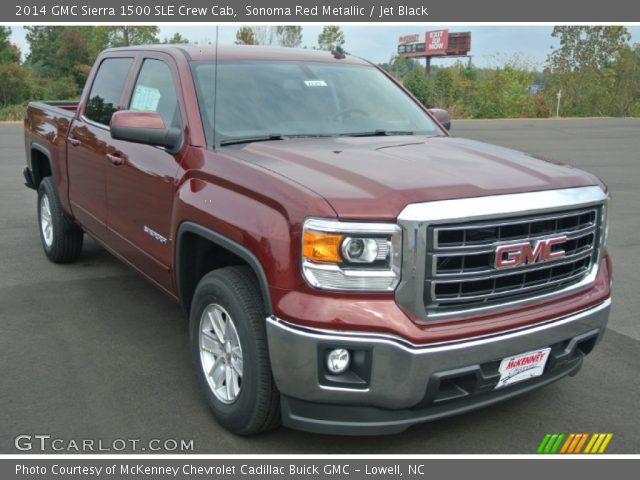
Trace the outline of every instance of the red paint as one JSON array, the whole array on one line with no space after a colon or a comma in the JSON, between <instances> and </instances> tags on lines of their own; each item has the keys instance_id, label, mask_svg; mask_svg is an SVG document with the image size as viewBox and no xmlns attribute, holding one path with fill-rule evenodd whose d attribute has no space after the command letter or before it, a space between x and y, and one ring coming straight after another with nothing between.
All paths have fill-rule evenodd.
<instances>
[{"instance_id":1,"label":"red paint","mask_svg":"<svg viewBox=\"0 0 640 480\"><path fill-rule=\"evenodd\" d=\"M161 116L155 112L125 110L123 111L115 112L112 117L111 125L119 127L132 127L158 129L164 129L165 125Z\"/></svg>"},{"instance_id":2,"label":"red paint","mask_svg":"<svg viewBox=\"0 0 640 480\"><path fill-rule=\"evenodd\" d=\"M602 184L597 178L573 168L544 161L511 150L447 136L429 138L417 136L399 137L296 139L252 144L236 149L208 150L186 51L192 61L214 60L214 48L190 46L177 47L157 46L111 50L103 53L96 64L106 57L130 57L135 59L118 108L125 111L143 58L156 58L169 64L176 86L184 133L183 147L176 154L151 146L113 140L108 130L86 121L82 116L97 67L92 70L79 103L55 107L39 103L31 104L24 124L29 168L34 168L33 142L49 150L54 176L64 208L91 236L177 301L176 277L176 232L185 220L211 229L246 247L258 258L266 274L276 315L293 322L314 327L391 333L418 343L466 338L532 324L581 310L609 297L609 262L606 256L595 284L571 295L490 315L421 324L396 304L392 294L350 294L321 292L305 285L300 270L301 223L309 216L350 219L394 221L401 210L410 203ZM272 60L342 62L372 67L365 61L351 57L338 61L328 52L271 48L219 47L219 61L267 59ZM114 121L160 129L156 115L140 112L122 112L114 116ZM145 232L145 228L166 239L164 243ZM535 250L526 254L535 259L541 253ZM70 146L69 137L78 145Z\"/></svg>"}]
</instances>

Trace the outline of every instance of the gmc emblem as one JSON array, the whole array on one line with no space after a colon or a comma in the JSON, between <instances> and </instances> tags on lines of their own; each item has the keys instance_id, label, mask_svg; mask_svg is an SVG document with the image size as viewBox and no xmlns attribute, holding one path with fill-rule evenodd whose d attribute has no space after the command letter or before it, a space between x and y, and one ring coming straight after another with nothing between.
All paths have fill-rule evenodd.
<instances>
[{"instance_id":1,"label":"gmc emblem","mask_svg":"<svg viewBox=\"0 0 640 480\"><path fill-rule=\"evenodd\" d=\"M565 250L551 251L554 245L561 244L567 241L567 236L557 237L539 240L533 244L527 242L523 243L497 246L496 250L495 265L495 269L511 268L527 264L531 264L540 263L561 258L565 256Z\"/></svg>"}]
</instances>

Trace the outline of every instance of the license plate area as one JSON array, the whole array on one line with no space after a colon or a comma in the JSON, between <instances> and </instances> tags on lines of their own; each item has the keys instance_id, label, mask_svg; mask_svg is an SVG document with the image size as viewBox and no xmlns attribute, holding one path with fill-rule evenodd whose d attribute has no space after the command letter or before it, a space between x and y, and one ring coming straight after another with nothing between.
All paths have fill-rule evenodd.
<instances>
[{"instance_id":1,"label":"license plate area","mask_svg":"<svg viewBox=\"0 0 640 480\"><path fill-rule=\"evenodd\" d=\"M499 368L500 378L495 388L499 389L522 381L541 376L543 373L552 348L548 347L504 358L501 362Z\"/></svg>"}]
</instances>

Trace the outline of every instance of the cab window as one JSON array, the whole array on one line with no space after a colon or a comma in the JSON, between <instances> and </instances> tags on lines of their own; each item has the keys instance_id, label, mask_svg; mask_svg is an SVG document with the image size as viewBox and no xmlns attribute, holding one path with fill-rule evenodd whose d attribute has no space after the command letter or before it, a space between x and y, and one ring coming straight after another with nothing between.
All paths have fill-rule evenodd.
<instances>
[{"instance_id":1,"label":"cab window","mask_svg":"<svg viewBox=\"0 0 640 480\"><path fill-rule=\"evenodd\" d=\"M117 110L119 101L130 69L133 62L133 58L106 58L101 64L94 80L84 112L84 116L90 120L106 126L110 124L112 114Z\"/></svg>"},{"instance_id":2,"label":"cab window","mask_svg":"<svg viewBox=\"0 0 640 480\"><path fill-rule=\"evenodd\" d=\"M129 110L151 111L159 113L163 119L166 127L181 127L181 121L175 85L171 71L167 64L163 61L154 59L146 59L143 64L134 88L129 106Z\"/></svg>"}]
</instances>

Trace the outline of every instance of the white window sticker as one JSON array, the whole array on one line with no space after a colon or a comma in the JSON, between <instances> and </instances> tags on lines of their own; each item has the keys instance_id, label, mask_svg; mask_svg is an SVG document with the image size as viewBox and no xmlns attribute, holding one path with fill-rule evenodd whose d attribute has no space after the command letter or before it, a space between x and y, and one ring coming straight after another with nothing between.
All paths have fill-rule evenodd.
<instances>
[{"instance_id":1,"label":"white window sticker","mask_svg":"<svg viewBox=\"0 0 640 480\"><path fill-rule=\"evenodd\" d=\"M160 91L158 89L142 85L138 85L135 90L131 104L130 109L134 110L149 111L156 111L161 97Z\"/></svg>"},{"instance_id":2,"label":"white window sticker","mask_svg":"<svg viewBox=\"0 0 640 480\"><path fill-rule=\"evenodd\" d=\"M327 83L323 80L306 80L304 82L307 87L327 87Z\"/></svg>"}]
</instances>

